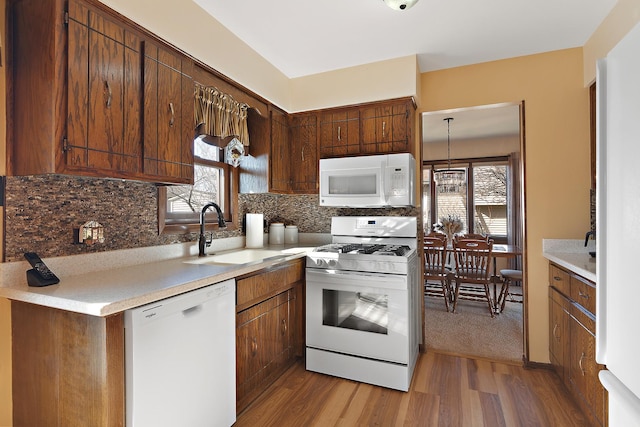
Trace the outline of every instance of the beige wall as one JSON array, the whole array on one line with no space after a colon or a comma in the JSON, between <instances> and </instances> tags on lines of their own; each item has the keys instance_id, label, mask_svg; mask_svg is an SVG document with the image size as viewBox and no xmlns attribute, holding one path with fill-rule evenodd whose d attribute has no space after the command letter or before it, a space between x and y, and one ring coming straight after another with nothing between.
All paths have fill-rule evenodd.
<instances>
[{"instance_id":1,"label":"beige wall","mask_svg":"<svg viewBox=\"0 0 640 427\"><path fill-rule=\"evenodd\" d=\"M595 72L596 60L605 56L640 20L640 1L636 0L619 0L610 13L592 35L584 46L584 85L588 87L595 79Z\"/></svg>"},{"instance_id":2,"label":"beige wall","mask_svg":"<svg viewBox=\"0 0 640 427\"><path fill-rule=\"evenodd\" d=\"M565 50L427 73L422 75L422 111L430 111L525 100L526 138L526 186L527 251L530 320L530 360L537 362L548 362L547 262L542 255L542 238L581 238L590 227L589 216L590 163L588 90L582 84L582 48Z\"/></svg>"},{"instance_id":3,"label":"beige wall","mask_svg":"<svg viewBox=\"0 0 640 427\"><path fill-rule=\"evenodd\" d=\"M403 57L375 63L293 79L291 81L292 100L291 112L301 111L361 103L371 101L409 96L416 97L418 93L417 88L418 77L416 73L417 59L415 55Z\"/></svg>"}]
</instances>

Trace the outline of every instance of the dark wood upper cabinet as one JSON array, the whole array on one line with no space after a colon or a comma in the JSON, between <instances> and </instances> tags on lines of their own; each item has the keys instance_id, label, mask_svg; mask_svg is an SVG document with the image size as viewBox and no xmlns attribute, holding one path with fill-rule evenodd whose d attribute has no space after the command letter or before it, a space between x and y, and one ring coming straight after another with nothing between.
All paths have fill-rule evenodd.
<instances>
[{"instance_id":1,"label":"dark wood upper cabinet","mask_svg":"<svg viewBox=\"0 0 640 427\"><path fill-rule=\"evenodd\" d=\"M144 48L144 157L143 170L145 174L156 176L162 181L169 180L188 183L193 183L193 140L195 136L194 106L193 61L181 55L162 48L146 41Z\"/></svg>"},{"instance_id":2,"label":"dark wood upper cabinet","mask_svg":"<svg viewBox=\"0 0 640 427\"><path fill-rule=\"evenodd\" d=\"M363 153L372 154L403 152L411 152L413 147L413 127L415 111L412 100L407 99L403 101L383 103L369 107L362 108L360 112L361 134L361 148Z\"/></svg>"},{"instance_id":3,"label":"dark wood upper cabinet","mask_svg":"<svg viewBox=\"0 0 640 427\"><path fill-rule=\"evenodd\" d=\"M291 185L291 191L295 193L316 193L318 190L318 136L317 114L312 113L308 114L299 114L292 116L290 124L290 136L291 156L290 163Z\"/></svg>"},{"instance_id":4,"label":"dark wood upper cabinet","mask_svg":"<svg viewBox=\"0 0 640 427\"><path fill-rule=\"evenodd\" d=\"M289 144L288 119L287 114L274 108L270 110L271 120L271 156L268 164L270 177L269 184L269 190L278 193L285 193L289 192L291 179L290 176L290 162L291 156Z\"/></svg>"},{"instance_id":5,"label":"dark wood upper cabinet","mask_svg":"<svg viewBox=\"0 0 640 427\"><path fill-rule=\"evenodd\" d=\"M360 143L360 108L353 107L345 110L331 111L325 112L320 114L320 156L323 158L356 155L361 152Z\"/></svg>"},{"instance_id":6,"label":"dark wood upper cabinet","mask_svg":"<svg viewBox=\"0 0 640 427\"><path fill-rule=\"evenodd\" d=\"M79 2L71 0L69 4L68 36L68 71L67 94L68 103L67 134L64 148L66 166L84 169L101 170L134 175L140 172L141 111L141 38Z\"/></svg>"},{"instance_id":7,"label":"dark wood upper cabinet","mask_svg":"<svg viewBox=\"0 0 640 427\"><path fill-rule=\"evenodd\" d=\"M394 153L405 152L413 152L414 148L415 104L412 98L395 99L320 111L320 121L319 150L321 158Z\"/></svg>"},{"instance_id":8,"label":"dark wood upper cabinet","mask_svg":"<svg viewBox=\"0 0 640 427\"><path fill-rule=\"evenodd\" d=\"M590 156L591 188L595 189L596 187L596 115L597 100L596 91L596 84L595 82L589 87L590 109Z\"/></svg>"},{"instance_id":9,"label":"dark wood upper cabinet","mask_svg":"<svg viewBox=\"0 0 640 427\"><path fill-rule=\"evenodd\" d=\"M194 134L192 69L193 61L98 2L91 0L14 0L9 2L12 66L12 121L8 146L9 172L15 175L27 175L55 173L176 183L192 182L193 155L192 148Z\"/></svg>"}]
</instances>

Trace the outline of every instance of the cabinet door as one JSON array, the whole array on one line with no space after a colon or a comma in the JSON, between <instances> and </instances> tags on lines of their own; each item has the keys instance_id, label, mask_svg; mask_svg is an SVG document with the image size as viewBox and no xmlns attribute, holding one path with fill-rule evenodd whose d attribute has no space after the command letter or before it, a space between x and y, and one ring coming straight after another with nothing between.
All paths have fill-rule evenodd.
<instances>
[{"instance_id":1,"label":"cabinet door","mask_svg":"<svg viewBox=\"0 0 640 427\"><path fill-rule=\"evenodd\" d=\"M266 330L268 320L264 313L261 312L260 307L256 309L250 309L238 314L236 320L236 380L239 392L248 387L244 386L254 377L265 364L265 346L261 339L261 331Z\"/></svg>"},{"instance_id":2,"label":"cabinet door","mask_svg":"<svg viewBox=\"0 0 640 427\"><path fill-rule=\"evenodd\" d=\"M337 112L327 112L320 115L320 138L319 145L321 158L356 155L360 153L360 135L359 130L360 126L359 113L359 109L356 108Z\"/></svg>"},{"instance_id":3,"label":"cabinet door","mask_svg":"<svg viewBox=\"0 0 640 427\"><path fill-rule=\"evenodd\" d=\"M194 88L192 79L193 63L190 59L145 41L144 52L144 160L143 166L145 174L158 177L160 181L180 183L193 183L193 141L195 133L194 108L193 98Z\"/></svg>"},{"instance_id":4,"label":"cabinet door","mask_svg":"<svg viewBox=\"0 0 640 427\"><path fill-rule=\"evenodd\" d=\"M598 380L598 372L605 368L595 362L595 336L593 332L594 327L593 320L582 314L575 308L571 311L576 315L571 318L570 327L571 340L570 357L570 382L572 387L578 394L582 408L590 417L595 419L600 425L605 425L606 403L605 390Z\"/></svg>"},{"instance_id":5,"label":"cabinet door","mask_svg":"<svg viewBox=\"0 0 640 427\"><path fill-rule=\"evenodd\" d=\"M270 190L276 192L283 192L285 193L290 191L290 155L287 116L282 112L275 109L271 111L271 158L269 163L270 173Z\"/></svg>"},{"instance_id":6,"label":"cabinet door","mask_svg":"<svg viewBox=\"0 0 640 427\"><path fill-rule=\"evenodd\" d=\"M317 121L317 115L313 114L304 114L292 116L290 130L291 154L290 173L291 171L291 191L299 193L312 193L318 191L318 160Z\"/></svg>"},{"instance_id":7,"label":"cabinet door","mask_svg":"<svg viewBox=\"0 0 640 427\"><path fill-rule=\"evenodd\" d=\"M141 41L138 36L78 2L72 0L69 4L68 63L68 97L67 138L64 145L66 165L75 168L120 172L134 176L140 171L141 134L141 102L142 92L140 51Z\"/></svg>"},{"instance_id":8,"label":"cabinet door","mask_svg":"<svg viewBox=\"0 0 640 427\"><path fill-rule=\"evenodd\" d=\"M289 292L284 292L250 308L237 313L236 318L236 386L237 410L241 411L245 407L263 391L291 364L293 354L290 350L289 325Z\"/></svg>"},{"instance_id":9,"label":"cabinet door","mask_svg":"<svg viewBox=\"0 0 640 427\"><path fill-rule=\"evenodd\" d=\"M570 339L569 338L569 324L568 303L565 298L554 289L549 287L550 318L549 325L549 349L551 362L557 373L564 382L568 384L568 372L567 361L569 354Z\"/></svg>"},{"instance_id":10,"label":"cabinet door","mask_svg":"<svg viewBox=\"0 0 640 427\"><path fill-rule=\"evenodd\" d=\"M382 104L361 109L360 113L361 129L362 134L361 139L362 152L369 154L377 154L399 152L409 152L412 147L411 140L413 121L413 109L409 101L400 104L396 103Z\"/></svg>"}]
</instances>

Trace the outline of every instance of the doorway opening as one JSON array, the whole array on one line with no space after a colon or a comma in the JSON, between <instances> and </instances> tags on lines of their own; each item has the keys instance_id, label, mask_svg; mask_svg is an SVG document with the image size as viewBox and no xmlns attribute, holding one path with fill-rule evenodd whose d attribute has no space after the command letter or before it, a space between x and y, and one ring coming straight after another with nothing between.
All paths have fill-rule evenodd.
<instances>
[{"instance_id":1,"label":"doorway opening","mask_svg":"<svg viewBox=\"0 0 640 427\"><path fill-rule=\"evenodd\" d=\"M494 319L488 311L486 302L459 299L455 313L448 312L442 298L432 293L425 295L425 311L424 340L426 348L448 353L519 362L528 360L526 325L527 313L525 253L524 197L524 103L507 103L422 113L422 223L424 234L443 229L443 222L458 220L457 234L480 234L494 241L494 256L500 251L508 252L493 257L491 302L497 306ZM500 272L507 269L523 271L523 279L511 284L501 311L500 291L503 283ZM455 185L439 185L436 171L447 169L464 170L464 179ZM455 264L449 265L455 275ZM450 290L456 286L454 279Z\"/></svg>"}]
</instances>

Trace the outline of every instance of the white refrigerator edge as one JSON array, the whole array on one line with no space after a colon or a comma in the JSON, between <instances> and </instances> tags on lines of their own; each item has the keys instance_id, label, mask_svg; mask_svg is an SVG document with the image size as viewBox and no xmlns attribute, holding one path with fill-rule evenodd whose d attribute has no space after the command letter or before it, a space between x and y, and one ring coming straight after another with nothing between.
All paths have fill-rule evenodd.
<instances>
[{"instance_id":1,"label":"white refrigerator edge","mask_svg":"<svg viewBox=\"0 0 640 427\"><path fill-rule=\"evenodd\" d=\"M596 321L596 361L608 368L599 373L600 381L608 391L610 427L640 426L640 338L640 308L635 298L640 296L640 281L637 268L640 238L640 23L610 51L607 57L598 61L596 79L597 83L596 134L597 153L596 160L596 248L597 252Z\"/></svg>"}]
</instances>

